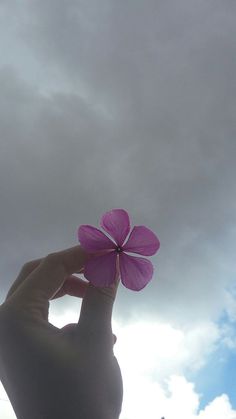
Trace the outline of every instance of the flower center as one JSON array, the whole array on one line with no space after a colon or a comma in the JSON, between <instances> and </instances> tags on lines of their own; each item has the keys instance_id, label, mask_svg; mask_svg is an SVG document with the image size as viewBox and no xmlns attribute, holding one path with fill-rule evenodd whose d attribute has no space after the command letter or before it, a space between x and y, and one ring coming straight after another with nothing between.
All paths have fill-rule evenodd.
<instances>
[{"instance_id":1,"label":"flower center","mask_svg":"<svg viewBox=\"0 0 236 419\"><path fill-rule=\"evenodd\" d=\"M118 246L117 247L116 249L117 253L121 253L122 252L122 248Z\"/></svg>"}]
</instances>

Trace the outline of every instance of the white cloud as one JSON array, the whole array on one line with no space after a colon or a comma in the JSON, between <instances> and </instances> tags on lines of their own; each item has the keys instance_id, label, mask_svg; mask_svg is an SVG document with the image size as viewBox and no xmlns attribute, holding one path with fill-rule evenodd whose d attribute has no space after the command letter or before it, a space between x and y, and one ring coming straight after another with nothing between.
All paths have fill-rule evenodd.
<instances>
[{"instance_id":1,"label":"white cloud","mask_svg":"<svg viewBox=\"0 0 236 419\"><path fill-rule=\"evenodd\" d=\"M201 395L197 394L194 388L194 383L188 382L184 375L186 371L195 371L203 367L209 359L220 337L220 332L214 324L202 324L189 331L177 329L168 324L148 323L143 322L120 327L115 322L114 331L118 337L115 347L115 353L120 363L124 382L124 401L121 419L141 419L145 417L152 419L164 417L168 419L174 419L178 418L185 419L236 419L236 412L232 408L228 398L225 394L215 399L199 412Z\"/></svg>"},{"instance_id":2,"label":"white cloud","mask_svg":"<svg viewBox=\"0 0 236 419\"><path fill-rule=\"evenodd\" d=\"M7 394L0 380L0 418L3 419L16 419L16 417L13 409L10 402L9 401Z\"/></svg>"},{"instance_id":3,"label":"white cloud","mask_svg":"<svg viewBox=\"0 0 236 419\"><path fill-rule=\"evenodd\" d=\"M137 374L142 375L153 375L158 377L158 381L162 381L171 374L182 373L187 370L196 371L204 365L208 357L214 350L218 342L220 335L218 328L214 323L203 323L195 325L188 329L176 328L169 324L154 322L139 322L120 327L115 321L114 326L114 332L118 337L115 350L124 371L130 376Z\"/></svg>"},{"instance_id":4,"label":"white cloud","mask_svg":"<svg viewBox=\"0 0 236 419\"><path fill-rule=\"evenodd\" d=\"M215 398L204 410L200 412L198 418L201 419L236 419L236 411L232 409L229 399L227 395L224 394L219 397Z\"/></svg>"},{"instance_id":5,"label":"white cloud","mask_svg":"<svg viewBox=\"0 0 236 419\"><path fill-rule=\"evenodd\" d=\"M195 392L193 384L189 382L182 376L171 376L168 383L166 392L159 384L147 379L142 378L133 382L133 386L129 389L129 393L125 400L122 413L119 419L143 419L144 417L150 419L157 419L164 417L167 419L175 419L179 418L184 419L236 419L236 412L232 407L226 394L216 398L206 406L203 410L199 411L199 406L200 396Z\"/></svg>"}]
</instances>

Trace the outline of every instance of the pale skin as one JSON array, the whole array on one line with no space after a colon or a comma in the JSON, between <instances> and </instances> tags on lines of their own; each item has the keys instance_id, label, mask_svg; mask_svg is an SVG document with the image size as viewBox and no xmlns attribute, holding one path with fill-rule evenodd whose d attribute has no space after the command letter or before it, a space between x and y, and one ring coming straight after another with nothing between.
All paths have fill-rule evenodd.
<instances>
[{"instance_id":1,"label":"pale skin","mask_svg":"<svg viewBox=\"0 0 236 419\"><path fill-rule=\"evenodd\" d=\"M0 378L5 388L18 419L118 419L120 414L123 394L121 371L113 352L114 338L111 326L112 311L116 293L118 281L111 288L96 288L91 285L87 285L72 274L82 271L85 261L91 256L84 252L79 245L72 248L50 254L44 258L32 261L24 265L16 280L11 287L4 302L0 307ZM66 293L83 298L79 319L78 323L59 329L48 322L49 299L58 298Z\"/></svg>"}]
</instances>

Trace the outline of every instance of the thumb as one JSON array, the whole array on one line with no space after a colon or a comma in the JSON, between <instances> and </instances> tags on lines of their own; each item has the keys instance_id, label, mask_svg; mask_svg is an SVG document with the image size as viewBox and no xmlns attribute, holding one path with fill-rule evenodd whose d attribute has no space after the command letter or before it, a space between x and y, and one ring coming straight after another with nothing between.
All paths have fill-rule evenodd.
<instances>
[{"instance_id":1,"label":"thumb","mask_svg":"<svg viewBox=\"0 0 236 419\"><path fill-rule=\"evenodd\" d=\"M112 333L111 323L113 306L116 296L117 290L119 283L119 277L118 273L117 273L115 282L109 287L96 287L90 283L88 287L85 295L83 299L81 309L79 323L80 329L91 335L102 337L103 336Z\"/></svg>"}]
</instances>

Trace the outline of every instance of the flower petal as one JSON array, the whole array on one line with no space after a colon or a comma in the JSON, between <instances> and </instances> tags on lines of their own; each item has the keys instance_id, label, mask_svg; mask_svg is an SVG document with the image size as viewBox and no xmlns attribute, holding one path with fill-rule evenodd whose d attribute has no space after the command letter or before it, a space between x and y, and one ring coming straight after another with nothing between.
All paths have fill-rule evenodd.
<instances>
[{"instance_id":1,"label":"flower petal","mask_svg":"<svg viewBox=\"0 0 236 419\"><path fill-rule=\"evenodd\" d=\"M116 266L117 252L113 251L111 252L97 256L93 256L90 260L85 263L84 275L86 279L96 286L101 287L107 287L111 285L115 282L116 276Z\"/></svg>"},{"instance_id":2,"label":"flower petal","mask_svg":"<svg viewBox=\"0 0 236 419\"><path fill-rule=\"evenodd\" d=\"M125 210L121 209L114 209L112 210L107 212L102 216L100 224L103 229L116 241L117 245L122 246L130 230L130 221L128 213Z\"/></svg>"},{"instance_id":3,"label":"flower petal","mask_svg":"<svg viewBox=\"0 0 236 419\"><path fill-rule=\"evenodd\" d=\"M86 251L91 252L97 252L103 250L111 249L115 249L116 245L111 241L111 239L106 236L103 232L96 228L92 226L88 225L81 225L78 230L78 238L81 245Z\"/></svg>"},{"instance_id":4,"label":"flower petal","mask_svg":"<svg viewBox=\"0 0 236 419\"><path fill-rule=\"evenodd\" d=\"M152 263L148 260L144 258L136 257L128 255L122 252L119 256L119 262L121 280L124 286L132 290L138 291L145 287L151 279L153 275L153 267Z\"/></svg>"},{"instance_id":5,"label":"flower petal","mask_svg":"<svg viewBox=\"0 0 236 419\"><path fill-rule=\"evenodd\" d=\"M155 254L159 248L160 247L160 243L158 238L157 237L151 230L144 226L135 226L131 232L131 233L128 240L124 246L123 245L123 250L126 252L137 253L146 256L151 256Z\"/></svg>"}]
</instances>

